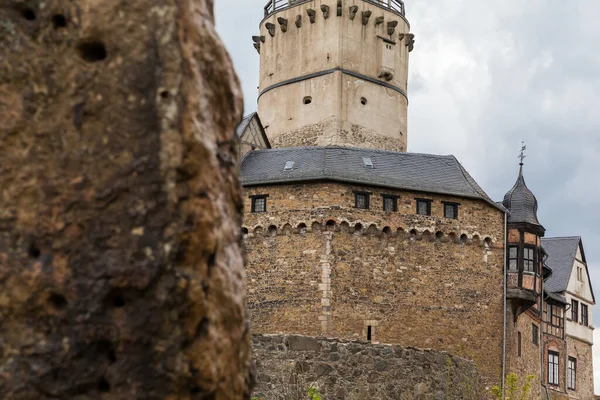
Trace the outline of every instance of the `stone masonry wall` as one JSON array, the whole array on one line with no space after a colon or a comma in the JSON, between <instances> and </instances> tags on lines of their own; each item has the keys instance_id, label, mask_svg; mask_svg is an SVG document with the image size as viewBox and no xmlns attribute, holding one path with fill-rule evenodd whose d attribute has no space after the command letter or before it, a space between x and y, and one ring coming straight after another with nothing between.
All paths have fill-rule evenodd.
<instances>
[{"instance_id":1,"label":"stone masonry wall","mask_svg":"<svg viewBox=\"0 0 600 400\"><path fill-rule=\"evenodd\" d=\"M314 124L307 125L295 130L278 135L269 139L273 148L312 146L324 146L333 145L380 149L385 150L401 152L405 152L407 147L405 132L399 132L397 137L392 137L379 134L375 131L347 121L341 121L337 118L332 117Z\"/></svg>"},{"instance_id":2,"label":"stone masonry wall","mask_svg":"<svg viewBox=\"0 0 600 400\"><path fill-rule=\"evenodd\" d=\"M541 337L542 327L540 319L533 310L521 314L515 323L511 308L510 306L507 310L507 336L506 373L517 373L521 387L528 375L535 375L533 382L531 393L534 399L540 398L541 392L542 371L541 368L542 341ZM533 336L533 323L538 327L537 344L534 343ZM521 355L519 355L518 346L518 333L521 332Z\"/></svg>"},{"instance_id":3,"label":"stone masonry wall","mask_svg":"<svg viewBox=\"0 0 600 400\"><path fill-rule=\"evenodd\" d=\"M570 396L575 399L589 399L593 398L594 392L594 377L592 357L592 346L588 343L569 336L565 337L567 342L568 356L577 359L576 384L576 390L567 389Z\"/></svg>"},{"instance_id":4,"label":"stone masonry wall","mask_svg":"<svg viewBox=\"0 0 600 400\"><path fill-rule=\"evenodd\" d=\"M480 367L486 386L500 382L502 341L503 213L481 201L397 191L324 183L320 185L289 185L247 189L245 195L268 194L266 214L246 214L245 226L248 231L245 240L248 254L247 273L252 325L255 333L281 333L365 340L370 326L373 341L444 350L475 361ZM355 210L352 190L371 190L371 210ZM399 195L399 213L386 213L381 211L381 192ZM443 219L442 200L461 202L458 220ZM432 216L415 215L415 197L432 198Z\"/></svg>"},{"instance_id":5,"label":"stone masonry wall","mask_svg":"<svg viewBox=\"0 0 600 400\"><path fill-rule=\"evenodd\" d=\"M253 356L257 371L257 385L253 397L263 400L288 400L298 393L300 398L305 398L309 387L317 387L325 400L384 400L469 399L486 398L478 379L477 369L474 363L451 355L445 352L353 341L343 341L331 339L318 339L304 336L266 335L254 335L253 340Z\"/></svg>"}]
</instances>

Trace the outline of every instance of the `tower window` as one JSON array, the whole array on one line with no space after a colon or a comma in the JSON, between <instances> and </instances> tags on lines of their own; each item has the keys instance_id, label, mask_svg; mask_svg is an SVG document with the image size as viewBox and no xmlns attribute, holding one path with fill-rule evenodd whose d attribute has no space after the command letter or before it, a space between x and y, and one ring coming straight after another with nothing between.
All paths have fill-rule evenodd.
<instances>
[{"instance_id":1,"label":"tower window","mask_svg":"<svg viewBox=\"0 0 600 400\"><path fill-rule=\"evenodd\" d=\"M398 208L397 203L398 205L398 198L397 196L387 195L383 195L383 209L384 211L389 213L393 212L397 212Z\"/></svg>"},{"instance_id":2,"label":"tower window","mask_svg":"<svg viewBox=\"0 0 600 400\"><path fill-rule=\"evenodd\" d=\"M444 216L445 218L454 219L458 219L458 204L456 203L444 203Z\"/></svg>"},{"instance_id":3,"label":"tower window","mask_svg":"<svg viewBox=\"0 0 600 400\"><path fill-rule=\"evenodd\" d=\"M367 341L371 342L372 340L372 326L370 325L368 326L367 327Z\"/></svg>"},{"instance_id":4,"label":"tower window","mask_svg":"<svg viewBox=\"0 0 600 400\"><path fill-rule=\"evenodd\" d=\"M359 209L369 209L370 207L370 195L369 193L361 192L356 192L355 195L355 207Z\"/></svg>"},{"instance_id":5,"label":"tower window","mask_svg":"<svg viewBox=\"0 0 600 400\"><path fill-rule=\"evenodd\" d=\"M307 96L303 98L303 104L306 105L311 104L312 102L312 98L311 96Z\"/></svg>"},{"instance_id":6,"label":"tower window","mask_svg":"<svg viewBox=\"0 0 600 400\"><path fill-rule=\"evenodd\" d=\"M524 271L527 272L536 272L535 263L535 250L532 248L528 247L524 248Z\"/></svg>"},{"instance_id":7,"label":"tower window","mask_svg":"<svg viewBox=\"0 0 600 400\"><path fill-rule=\"evenodd\" d=\"M559 353L551 351L548 351L548 383L552 385L559 386Z\"/></svg>"},{"instance_id":8,"label":"tower window","mask_svg":"<svg viewBox=\"0 0 600 400\"><path fill-rule=\"evenodd\" d=\"M588 326L588 306L584 304L581 304L581 322L584 326Z\"/></svg>"},{"instance_id":9,"label":"tower window","mask_svg":"<svg viewBox=\"0 0 600 400\"><path fill-rule=\"evenodd\" d=\"M574 357L569 357L568 360L568 373L567 377L568 383L568 389L572 390L576 390L576 367L577 361Z\"/></svg>"},{"instance_id":10,"label":"tower window","mask_svg":"<svg viewBox=\"0 0 600 400\"><path fill-rule=\"evenodd\" d=\"M521 357L522 355L522 335L520 331L518 331L517 334L517 349L518 357Z\"/></svg>"},{"instance_id":11,"label":"tower window","mask_svg":"<svg viewBox=\"0 0 600 400\"><path fill-rule=\"evenodd\" d=\"M509 270L513 271L517 271L518 269L518 247L516 246L510 246L509 249Z\"/></svg>"},{"instance_id":12,"label":"tower window","mask_svg":"<svg viewBox=\"0 0 600 400\"><path fill-rule=\"evenodd\" d=\"M431 214L431 200L423 199L416 199L417 209L417 214L419 215L423 215L430 216Z\"/></svg>"},{"instance_id":13,"label":"tower window","mask_svg":"<svg viewBox=\"0 0 600 400\"><path fill-rule=\"evenodd\" d=\"M268 195L259 195L255 196L250 196L252 202L251 207L251 212L254 213L261 213L266 212L267 204L267 199Z\"/></svg>"},{"instance_id":14,"label":"tower window","mask_svg":"<svg viewBox=\"0 0 600 400\"><path fill-rule=\"evenodd\" d=\"M532 325L532 341L534 345L538 346L539 344L539 329L537 325L533 324Z\"/></svg>"},{"instance_id":15,"label":"tower window","mask_svg":"<svg viewBox=\"0 0 600 400\"><path fill-rule=\"evenodd\" d=\"M579 314L579 302L576 300L572 300L571 309L571 318L573 322L578 322L579 320L578 316Z\"/></svg>"}]
</instances>

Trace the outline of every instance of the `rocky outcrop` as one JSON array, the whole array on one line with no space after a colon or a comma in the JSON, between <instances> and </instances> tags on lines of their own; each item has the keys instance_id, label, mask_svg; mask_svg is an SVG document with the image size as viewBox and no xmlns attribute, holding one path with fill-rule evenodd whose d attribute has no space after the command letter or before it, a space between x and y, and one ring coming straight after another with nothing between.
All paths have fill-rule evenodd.
<instances>
[{"instance_id":1,"label":"rocky outcrop","mask_svg":"<svg viewBox=\"0 0 600 400\"><path fill-rule=\"evenodd\" d=\"M213 29L212 0L60 0L38 1L1 0L0 13L0 399L249 399L249 336L246 318L243 260L240 245L241 204L234 128L241 116L241 94L228 57Z\"/></svg>"},{"instance_id":2,"label":"rocky outcrop","mask_svg":"<svg viewBox=\"0 0 600 400\"><path fill-rule=\"evenodd\" d=\"M479 382L477 369L474 363L439 351L370 343L289 335L253 335L253 356L256 362L258 382L254 396L259 399L272 400L295 398L305 398L310 388L316 388L327 400L359 400L368 399L379 400L472 399L487 398Z\"/></svg>"}]
</instances>

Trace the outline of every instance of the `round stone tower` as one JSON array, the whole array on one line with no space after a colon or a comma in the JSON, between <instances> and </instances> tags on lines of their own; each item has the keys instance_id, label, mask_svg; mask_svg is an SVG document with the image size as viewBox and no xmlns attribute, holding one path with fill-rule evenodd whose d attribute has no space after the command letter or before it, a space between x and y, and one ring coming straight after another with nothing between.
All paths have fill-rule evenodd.
<instances>
[{"instance_id":1,"label":"round stone tower","mask_svg":"<svg viewBox=\"0 0 600 400\"><path fill-rule=\"evenodd\" d=\"M253 38L255 46L260 53L260 79L258 109L272 147L316 146L339 145L397 151L407 151L407 85L409 52L414 48L414 35L409 33L410 26L405 17L404 3L399 0L271 0L265 8L265 17L260 26L260 35Z\"/></svg>"}]
</instances>

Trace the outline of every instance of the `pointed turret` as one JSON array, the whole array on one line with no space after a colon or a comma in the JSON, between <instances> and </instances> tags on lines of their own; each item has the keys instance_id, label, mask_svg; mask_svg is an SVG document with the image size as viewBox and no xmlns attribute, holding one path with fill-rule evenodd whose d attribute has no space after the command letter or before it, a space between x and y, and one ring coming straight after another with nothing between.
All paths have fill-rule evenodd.
<instances>
[{"instance_id":1,"label":"pointed turret","mask_svg":"<svg viewBox=\"0 0 600 400\"><path fill-rule=\"evenodd\" d=\"M545 232L545 228L540 223L537 216L538 207L538 203L536 198L532 191L527 187L523 174L523 164L521 161L519 175L515 184L504 196L503 205L509 212L508 221L509 224L518 224L529 225L530 230L543 236Z\"/></svg>"}]
</instances>

